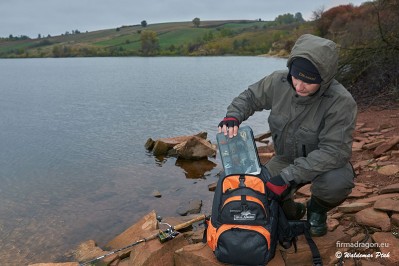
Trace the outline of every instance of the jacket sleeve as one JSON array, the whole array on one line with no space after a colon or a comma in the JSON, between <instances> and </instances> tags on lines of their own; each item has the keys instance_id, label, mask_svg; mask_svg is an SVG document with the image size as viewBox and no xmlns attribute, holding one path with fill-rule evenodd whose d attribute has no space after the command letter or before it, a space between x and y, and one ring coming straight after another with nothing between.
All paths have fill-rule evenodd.
<instances>
[{"instance_id":1,"label":"jacket sleeve","mask_svg":"<svg viewBox=\"0 0 399 266\"><path fill-rule=\"evenodd\" d=\"M297 183L304 183L312 181L317 176L331 170L343 167L350 159L352 152L353 131L354 131L356 122L357 108L355 101L351 98L339 99L341 103L338 103L328 111L325 117L323 127L319 135L319 142L318 149L311 152L305 157L296 158L292 164L282 170L281 175L286 182L293 181Z\"/></svg>"},{"instance_id":2,"label":"jacket sleeve","mask_svg":"<svg viewBox=\"0 0 399 266\"><path fill-rule=\"evenodd\" d=\"M273 90L273 74L272 74L249 86L249 88L241 93L240 95L233 99L232 103L228 107L226 116L234 117L238 119L240 123L246 120L257 111L261 111L265 109L270 110L271 106Z\"/></svg>"}]
</instances>

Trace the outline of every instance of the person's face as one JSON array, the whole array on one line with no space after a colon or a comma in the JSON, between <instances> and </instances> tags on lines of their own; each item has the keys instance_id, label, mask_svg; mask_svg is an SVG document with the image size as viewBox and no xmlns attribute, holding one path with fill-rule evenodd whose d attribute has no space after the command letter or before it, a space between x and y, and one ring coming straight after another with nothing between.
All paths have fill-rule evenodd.
<instances>
[{"instance_id":1,"label":"person's face","mask_svg":"<svg viewBox=\"0 0 399 266\"><path fill-rule=\"evenodd\" d=\"M312 84L306 83L303 81L292 76L292 82L294 87L296 91L299 96L308 96L313 94L320 88L320 84Z\"/></svg>"}]
</instances>

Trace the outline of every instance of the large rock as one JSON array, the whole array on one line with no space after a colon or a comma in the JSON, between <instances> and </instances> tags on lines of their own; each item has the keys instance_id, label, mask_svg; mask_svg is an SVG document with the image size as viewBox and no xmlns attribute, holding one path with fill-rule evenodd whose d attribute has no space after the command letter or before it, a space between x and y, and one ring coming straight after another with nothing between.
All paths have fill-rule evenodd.
<instances>
[{"instance_id":1,"label":"large rock","mask_svg":"<svg viewBox=\"0 0 399 266\"><path fill-rule=\"evenodd\" d=\"M389 185L385 187L380 190L380 194L392 193L396 193L399 192L399 183L394 183L396 184Z\"/></svg>"},{"instance_id":2,"label":"large rock","mask_svg":"<svg viewBox=\"0 0 399 266\"><path fill-rule=\"evenodd\" d=\"M175 266L222 266L227 264L222 263L217 260L214 254L208 245L203 243L199 243L195 244L186 246L181 249L177 250L174 255L175 261ZM277 248L274 258L266 265L271 266L277 266L286 265L280 252Z\"/></svg>"},{"instance_id":3,"label":"large rock","mask_svg":"<svg viewBox=\"0 0 399 266\"><path fill-rule=\"evenodd\" d=\"M374 209L376 209L388 212L392 211L395 212L399 212L399 197L395 197L397 198L390 198L377 200L374 204Z\"/></svg>"},{"instance_id":4,"label":"large rock","mask_svg":"<svg viewBox=\"0 0 399 266\"><path fill-rule=\"evenodd\" d=\"M110 252L104 251L98 247L94 240L88 240L88 241L81 243L73 253L76 260L81 262L85 262L91 260L91 259L99 257ZM115 258L115 256L112 257Z\"/></svg>"},{"instance_id":5,"label":"large rock","mask_svg":"<svg viewBox=\"0 0 399 266\"><path fill-rule=\"evenodd\" d=\"M362 199L359 199L355 202L371 202L373 203L380 199L386 198L397 197L399 196L399 193L392 193L390 194L384 194L375 196Z\"/></svg>"},{"instance_id":6,"label":"large rock","mask_svg":"<svg viewBox=\"0 0 399 266\"><path fill-rule=\"evenodd\" d=\"M387 165L382 167L377 170L380 174L388 176L394 175L398 173L399 173L399 165L391 164L392 165Z\"/></svg>"},{"instance_id":7,"label":"large rock","mask_svg":"<svg viewBox=\"0 0 399 266\"><path fill-rule=\"evenodd\" d=\"M391 264L388 265L398 265L399 259L399 239L394 237L392 233L390 232L377 232L372 235L374 242L380 245L379 249L380 249L381 254L375 252L375 258L379 254L381 259L383 255L387 255L383 259L387 261Z\"/></svg>"},{"instance_id":8,"label":"large rock","mask_svg":"<svg viewBox=\"0 0 399 266\"><path fill-rule=\"evenodd\" d=\"M216 155L216 147L206 140L196 136L192 136L185 141L174 146L172 150L175 150L178 157L179 158L188 159L192 160L192 159L196 160L205 158L210 157L215 157Z\"/></svg>"},{"instance_id":9,"label":"large rock","mask_svg":"<svg viewBox=\"0 0 399 266\"><path fill-rule=\"evenodd\" d=\"M207 244L201 243L190 245L185 246L180 249L176 250L174 254L174 260L175 266L220 266L225 264L218 262L215 256L212 251Z\"/></svg>"},{"instance_id":10,"label":"large rock","mask_svg":"<svg viewBox=\"0 0 399 266\"><path fill-rule=\"evenodd\" d=\"M134 247L130 252L129 265L133 266L152 265L174 266L174 260L173 255L175 251L189 244L185 237L181 233L172 240L162 243L158 240L148 241ZM157 233L157 230L156 230L151 233Z\"/></svg>"},{"instance_id":11,"label":"large rock","mask_svg":"<svg viewBox=\"0 0 399 266\"><path fill-rule=\"evenodd\" d=\"M143 217L143 218L110 241L106 246L112 250L121 248L129 245L134 242L144 238L150 236L152 231L158 229L158 223L157 225L156 215L155 211L151 211L151 212Z\"/></svg>"},{"instance_id":12,"label":"large rock","mask_svg":"<svg viewBox=\"0 0 399 266\"><path fill-rule=\"evenodd\" d=\"M336 242L346 243L350 241L350 236L344 233L341 226L332 232L328 232L326 236L322 237L314 237L313 239L317 245L321 256L323 260L323 265L332 265L336 262L335 253L337 250ZM283 252L283 257L285 257L285 261L286 265L305 266L312 265L312 257L310 249L308 243L303 235L298 237L298 244L297 242L298 249L296 254L293 246L285 252Z\"/></svg>"},{"instance_id":13,"label":"large rock","mask_svg":"<svg viewBox=\"0 0 399 266\"><path fill-rule=\"evenodd\" d=\"M191 160L195 160L210 157L216 157L216 146L211 144L210 142L206 140L207 136L207 132L201 132L197 134L189 136L180 136L168 138L161 138L154 141L153 139L149 138L145 144L145 148L152 151L155 156L162 156L169 155L176 156L180 158Z\"/></svg>"},{"instance_id":14,"label":"large rock","mask_svg":"<svg viewBox=\"0 0 399 266\"><path fill-rule=\"evenodd\" d=\"M391 225L389 217L386 213L381 211L375 210L372 208L368 208L363 210L356 213L355 216L356 222L363 225L379 228L383 231L389 231L391 227Z\"/></svg>"}]
</instances>

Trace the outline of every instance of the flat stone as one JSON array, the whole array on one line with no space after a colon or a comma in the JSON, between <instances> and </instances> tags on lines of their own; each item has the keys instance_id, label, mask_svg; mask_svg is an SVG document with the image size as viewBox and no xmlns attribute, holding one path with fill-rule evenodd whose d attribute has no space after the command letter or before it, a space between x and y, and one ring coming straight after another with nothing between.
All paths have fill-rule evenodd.
<instances>
[{"instance_id":1,"label":"flat stone","mask_svg":"<svg viewBox=\"0 0 399 266\"><path fill-rule=\"evenodd\" d=\"M388 232L377 232L372 235L373 241L381 246L379 248L382 256L384 254L388 256L383 259L387 261L393 265L398 265L399 259L399 239L395 237L392 233ZM378 258L377 256L379 255L376 251L374 255L374 257Z\"/></svg>"},{"instance_id":2,"label":"flat stone","mask_svg":"<svg viewBox=\"0 0 399 266\"><path fill-rule=\"evenodd\" d=\"M373 193L373 190L365 187L363 186L356 185L352 190L352 191L348 196L348 198L362 198Z\"/></svg>"},{"instance_id":3,"label":"flat stone","mask_svg":"<svg viewBox=\"0 0 399 266\"><path fill-rule=\"evenodd\" d=\"M370 207L374 204L370 202L365 203L357 202L352 202L354 203L344 204L346 205L341 205L337 207L338 211L345 213L352 213L357 212Z\"/></svg>"},{"instance_id":4,"label":"flat stone","mask_svg":"<svg viewBox=\"0 0 399 266\"><path fill-rule=\"evenodd\" d=\"M399 196L399 193L392 193L388 194L384 194L370 197L367 198L361 199L359 199L355 201L359 203L362 202L371 202L373 203L380 199L386 198L397 197Z\"/></svg>"},{"instance_id":5,"label":"flat stone","mask_svg":"<svg viewBox=\"0 0 399 266\"><path fill-rule=\"evenodd\" d=\"M375 160L373 159L369 159L371 160L365 160L357 162L353 165L354 169L357 170L365 168L367 166Z\"/></svg>"},{"instance_id":6,"label":"flat stone","mask_svg":"<svg viewBox=\"0 0 399 266\"><path fill-rule=\"evenodd\" d=\"M393 164L389 165L387 165L382 167L377 170L380 174L388 176L394 175L398 173L399 173L399 165Z\"/></svg>"},{"instance_id":7,"label":"flat stone","mask_svg":"<svg viewBox=\"0 0 399 266\"><path fill-rule=\"evenodd\" d=\"M378 141L370 143L363 145L364 150L365 149L369 149L367 150L373 149L385 143L385 140L378 140Z\"/></svg>"},{"instance_id":8,"label":"flat stone","mask_svg":"<svg viewBox=\"0 0 399 266\"><path fill-rule=\"evenodd\" d=\"M395 197L397 198L389 198L377 200L374 204L374 209L380 210L388 212L391 211L395 212L399 212L399 197Z\"/></svg>"},{"instance_id":9,"label":"flat stone","mask_svg":"<svg viewBox=\"0 0 399 266\"><path fill-rule=\"evenodd\" d=\"M375 149L373 153L375 157L377 157L381 155L385 152L389 150L397 144L399 143L399 136L394 136L396 137L392 137L391 139L384 143L380 145Z\"/></svg>"},{"instance_id":10,"label":"flat stone","mask_svg":"<svg viewBox=\"0 0 399 266\"><path fill-rule=\"evenodd\" d=\"M359 132L364 133L374 131L376 130L373 128L361 128L360 127Z\"/></svg>"},{"instance_id":11,"label":"flat stone","mask_svg":"<svg viewBox=\"0 0 399 266\"><path fill-rule=\"evenodd\" d=\"M379 228L383 231L389 231L391 227L391 225L389 217L385 212L379 211L372 208L368 208L363 210L356 213L355 216L356 222L363 225Z\"/></svg>"}]
</instances>

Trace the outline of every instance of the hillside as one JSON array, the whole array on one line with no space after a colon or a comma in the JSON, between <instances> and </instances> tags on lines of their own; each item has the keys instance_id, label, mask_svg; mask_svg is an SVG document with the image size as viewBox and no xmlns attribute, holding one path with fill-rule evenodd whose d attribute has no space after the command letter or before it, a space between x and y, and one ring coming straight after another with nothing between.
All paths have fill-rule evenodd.
<instances>
[{"instance_id":1,"label":"hillside","mask_svg":"<svg viewBox=\"0 0 399 266\"><path fill-rule=\"evenodd\" d=\"M58 36L35 39L24 38L0 39L0 58L53 57L98 56L131 56L154 55L203 55L244 54L253 55L266 53L270 50L272 43L288 34L295 28L295 24L280 26L275 22L241 20L241 21L230 20L228 21L201 21L198 27L191 22L176 22L144 25L124 26L113 29L108 29L85 33L77 32L65 34Z\"/></svg>"}]
</instances>

